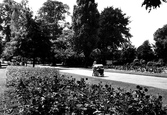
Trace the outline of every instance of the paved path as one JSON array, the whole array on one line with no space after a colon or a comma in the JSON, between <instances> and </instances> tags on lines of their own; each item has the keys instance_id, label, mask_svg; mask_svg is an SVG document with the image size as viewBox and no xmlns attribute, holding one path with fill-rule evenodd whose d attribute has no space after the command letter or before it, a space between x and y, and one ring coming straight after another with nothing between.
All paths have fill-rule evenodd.
<instances>
[{"instance_id":1,"label":"paved path","mask_svg":"<svg viewBox=\"0 0 167 115\"><path fill-rule=\"evenodd\" d=\"M122 82L135 84L140 85L149 86L163 89L167 89L167 78L158 77L150 76L138 75L128 74L118 73L108 72L104 72L105 77L97 77L91 76L92 74L92 70L81 69L75 68L71 68L67 69L60 69L60 72L67 73L77 74L80 75L92 77L99 79L103 79L108 80L118 81Z\"/></svg>"},{"instance_id":2,"label":"paved path","mask_svg":"<svg viewBox=\"0 0 167 115\"><path fill-rule=\"evenodd\" d=\"M6 69L4 69L0 68L0 94L4 92L6 81Z\"/></svg>"}]
</instances>

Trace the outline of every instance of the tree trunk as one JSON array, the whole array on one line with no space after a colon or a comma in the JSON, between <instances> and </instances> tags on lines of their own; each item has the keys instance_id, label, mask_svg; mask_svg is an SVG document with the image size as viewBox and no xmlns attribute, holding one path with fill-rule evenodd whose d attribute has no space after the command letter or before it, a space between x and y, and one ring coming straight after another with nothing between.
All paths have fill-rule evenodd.
<instances>
[{"instance_id":1,"label":"tree trunk","mask_svg":"<svg viewBox=\"0 0 167 115\"><path fill-rule=\"evenodd\" d=\"M33 59L33 67L35 67L36 61L35 56Z\"/></svg>"},{"instance_id":2,"label":"tree trunk","mask_svg":"<svg viewBox=\"0 0 167 115\"><path fill-rule=\"evenodd\" d=\"M93 61L91 64L90 61L90 56L89 58L90 54L91 53L86 53L84 54L85 56L85 60L84 67L86 67L86 68L91 65L92 65Z\"/></svg>"},{"instance_id":3,"label":"tree trunk","mask_svg":"<svg viewBox=\"0 0 167 115\"><path fill-rule=\"evenodd\" d=\"M88 57L85 56L85 60L84 67L87 68L88 66Z\"/></svg>"}]
</instances>

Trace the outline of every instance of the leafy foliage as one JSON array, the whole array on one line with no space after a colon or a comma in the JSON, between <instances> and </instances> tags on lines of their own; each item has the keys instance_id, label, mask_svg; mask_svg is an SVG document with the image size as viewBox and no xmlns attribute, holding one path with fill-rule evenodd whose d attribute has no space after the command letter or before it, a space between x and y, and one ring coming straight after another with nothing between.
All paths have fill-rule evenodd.
<instances>
[{"instance_id":1,"label":"leafy foliage","mask_svg":"<svg viewBox=\"0 0 167 115\"><path fill-rule=\"evenodd\" d=\"M121 49L121 54L120 59L121 57L120 61L124 63L123 64L131 63L135 58L136 54L136 49L133 45L125 43L123 46L122 51Z\"/></svg>"},{"instance_id":2,"label":"leafy foliage","mask_svg":"<svg viewBox=\"0 0 167 115\"><path fill-rule=\"evenodd\" d=\"M62 2L50 0L47 0L40 9L39 9L37 18L42 22L42 26L44 31L45 31L45 34L49 37L51 38L49 39L56 40L57 38L61 34L64 24L64 22L63 22L65 18L66 14L69 14L68 9L69 11L69 6L65 4L62 3Z\"/></svg>"},{"instance_id":3,"label":"leafy foliage","mask_svg":"<svg viewBox=\"0 0 167 115\"><path fill-rule=\"evenodd\" d=\"M131 34L129 32L129 28L126 26L130 23L129 18L130 17L125 17L126 14L123 14L121 10L117 8L114 9L113 7L107 7L109 8L105 8L102 12L100 16L100 37L102 48L105 47L109 47L114 48L114 45L116 49L117 48L122 44L120 43L123 43L129 40L128 38L132 37L131 36Z\"/></svg>"},{"instance_id":4,"label":"leafy foliage","mask_svg":"<svg viewBox=\"0 0 167 115\"><path fill-rule=\"evenodd\" d=\"M3 53L3 57L8 60L10 60L15 56L19 56L25 59L33 60L33 65L34 67L37 59L37 58L41 60L39 61L46 61L50 55L50 49L51 45L49 39L45 33L44 33L41 22L35 18L33 18L32 11L28 8L27 3L29 3L25 0L24 0L20 3L16 3L11 1L7 1L3 3L2 4L2 8L7 8L1 10L4 12L2 16L3 17L3 21L6 21L5 24L6 23L10 25L9 27L10 31L8 31L9 33L9 35L6 34L7 37L8 35L10 39L6 40L5 47ZM6 22L7 15L9 15L9 17L11 16Z\"/></svg>"},{"instance_id":5,"label":"leafy foliage","mask_svg":"<svg viewBox=\"0 0 167 115\"><path fill-rule=\"evenodd\" d=\"M10 41L11 31L10 25L11 23L12 14L14 14L14 10L15 12L14 7L15 5L16 7L16 2L15 2L12 0L6 1L8 0L4 1L4 3L0 3L0 16L1 14L0 21L1 19L0 23L1 29L0 29L5 36L5 39L7 42ZM4 25L1 24L4 23Z\"/></svg>"},{"instance_id":6,"label":"leafy foliage","mask_svg":"<svg viewBox=\"0 0 167 115\"><path fill-rule=\"evenodd\" d=\"M30 9L27 6L28 1L26 0L22 0L22 2L20 3L18 3L12 0L4 0L3 3L0 4L1 18L0 24L1 26L1 30L3 34L5 37L5 41L8 42L10 41L13 36L13 34L14 34L20 30L24 29L22 27L25 21L25 15L26 11L29 11L30 13Z\"/></svg>"},{"instance_id":7,"label":"leafy foliage","mask_svg":"<svg viewBox=\"0 0 167 115\"><path fill-rule=\"evenodd\" d=\"M75 48L77 52L83 52L85 57L85 60L87 61L93 49L96 48L96 45L98 41L98 27L99 13L97 9L97 5L94 0L77 0L77 5L74 6L73 16L72 20L73 24L74 36L74 40L73 38ZM86 63L88 62L84 62Z\"/></svg>"},{"instance_id":8,"label":"leafy foliage","mask_svg":"<svg viewBox=\"0 0 167 115\"><path fill-rule=\"evenodd\" d=\"M155 52L157 56L159 59L163 59L165 63L166 61L167 63L167 53L166 55L167 47L167 40L166 35L167 29L167 25L165 25L161 28L157 29L155 33L154 33L155 47Z\"/></svg>"},{"instance_id":9,"label":"leafy foliage","mask_svg":"<svg viewBox=\"0 0 167 115\"><path fill-rule=\"evenodd\" d=\"M62 37L64 33L63 34L63 29L68 25L65 21L65 16L67 16L69 14L68 9L69 11L69 6L58 1L48 0L45 2L44 2L43 6L39 9L37 19L40 21L41 25L42 31L46 37L50 40L51 44L50 45L51 49L50 51L50 55L48 55L52 58L50 60L53 65L55 65L56 61L54 60L59 60L59 57L62 57L62 55L67 55L65 54L61 54L64 53L64 50L60 49L58 50L62 50L59 52L56 48L60 46L56 46L58 42ZM57 54L60 53L60 55ZM62 38L65 39L67 38Z\"/></svg>"},{"instance_id":10,"label":"leafy foliage","mask_svg":"<svg viewBox=\"0 0 167 115\"><path fill-rule=\"evenodd\" d=\"M130 22L129 19L129 17L126 17L126 14L123 14L121 10L117 8L109 7L107 8L106 8L101 12L99 22L100 23L99 34L100 39L98 45L99 43L99 47L102 51L103 56L106 56L104 55L109 53L107 52L112 52L112 53L120 47L122 47L124 43L129 42L129 37L130 39L131 35L129 32L129 28L127 27Z\"/></svg>"},{"instance_id":11,"label":"leafy foliage","mask_svg":"<svg viewBox=\"0 0 167 115\"><path fill-rule=\"evenodd\" d=\"M64 62L74 55L75 55L75 51L73 49L72 42L73 32L74 34L73 30L69 29L65 30L64 29L62 33L57 39L56 41L55 39L55 42L53 48L54 46L54 54L56 55L54 55L56 59L60 61L60 62Z\"/></svg>"},{"instance_id":12,"label":"leafy foliage","mask_svg":"<svg viewBox=\"0 0 167 115\"><path fill-rule=\"evenodd\" d=\"M100 61L102 56L101 51L101 50L97 48L95 49L91 52L90 56L94 61L95 59L97 63L102 63Z\"/></svg>"},{"instance_id":13,"label":"leafy foliage","mask_svg":"<svg viewBox=\"0 0 167 115\"><path fill-rule=\"evenodd\" d=\"M12 94L11 97L15 97L16 101L19 105L14 108L11 108L11 103L6 106L8 110L12 110L9 114L13 114L36 115L50 115L57 114L62 115L66 114L70 115L77 114L77 115L82 114L86 115L101 114L134 115L149 115L147 114L165 115L166 113L162 106L162 96L152 96L147 93L148 90L139 86L138 85L136 90L126 91L120 88L116 89L112 88L112 86L108 85L102 85L101 83L97 84L87 84L86 81L88 78L82 79L78 81L71 77L61 76L58 73L55 69L43 68L24 68L8 67L7 76L7 84L8 88L12 88L12 90L8 90L9 94Z\"/></svg>"},{"instance_id":14,"label":"leafy foliage","mask_svg":"<svg viewBox=\"0 0 167 115\"><path fill-rule=\"evenodd\" d=\"M44 59L48 57L46 56L49 56L50 48L50 42L48 38L42 33L41 24L42 23L38 22L34 19L33 18L31 12L27 11L25 11L24 15L24 19L21 21L25 23L21 25L22 27L22 29L20 29L16 32L13 35L12 39L8 42L7 41L5 49L3 53L4 57L9 57L10 59L14 57L15 56L20 56L24 58L32 59L33 61L34 66L35 64L36 58Z\"/></svg>"},{"instance_id":15,"label":"leafy foliage","mask_svg":"<svg viewBox=\"0 0 167 115\"><path fill-rule=\"evenodd\" d=\"M51 44L48 37L42 32L41 23L37 21L30 16L28 14L27 18L26 29L27 34L24 39L22 39L21 49L23 50L20 50L26 54L24 56L28 58L29 59L33 59L33 63L34 65L37 58L44 59L48 58L50 54L50 46Z\"/></svg>"},{"instance_id":16,"label":"leafy foliage","mask_svg":"<svg viewBox=\"0 0 167 115\"><path fill-rule=\"evenodd\" d=\"M31 15L32 12L27 8L27 4L26 0L24 0L20 3L15 2L11 0L8 1L4 1L1 5L1 14L3 26L1 27L3 28L2 32L5 37L4 44L4 46L3 57L8 60L9 58L10 60L13 56L18 55L18 49L20 50L19 44L20 46L20 40L26 35L25 28L26 19L25 17L28 11Z\"/></svg>"},{"instance_id":17,"label":"leafy foliage","mask_svg":"<svg viewBox=\"0 0 167 115\"><path fill-rule=\"evenodd\" d=\"M144 59L146 62L151 61L154 59L154 53L152 49L152 47L148 40L144 41L142 45L137 48L137 55L139 59Z\"/></svg>"},{"instance_id":18,"label":"leafy foliage","mask_svg":"<svg viewBox=\"0 0 167 115\"><path fill-rule=\"evenodd\" d=\"M144 0L142 4L143 7L145 4L146 11L148 8L150 13L151 9L156 9L154 8L161 7L159 6L163 3L161 2L166 2L166 0Z\"/></svg>"}]
</instances>

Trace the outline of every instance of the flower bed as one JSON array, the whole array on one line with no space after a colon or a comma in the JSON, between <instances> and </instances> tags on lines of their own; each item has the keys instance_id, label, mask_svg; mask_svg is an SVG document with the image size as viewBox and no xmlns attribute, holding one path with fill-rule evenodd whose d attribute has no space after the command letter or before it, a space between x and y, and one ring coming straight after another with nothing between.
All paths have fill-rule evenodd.
<instances>
[{"instance_id":1,"label":"flower bed","mask_svg":"<svg viewBox=\"0 0 167 115\"><path fill-rule=\"evenodd\" d=\"M6 94L6 111L10 114L36 115L65 115L63 114L70 115L92 115L96 114L107 115L151 115L166 115L165 109L162 106L162 96L152 96L146 93L148 89L137 86L136 90L126 91L122 89L118 88L119 89L115 89L110 85L102 85L101 83L97 84L88 84L87 85L85 81L89 78L82 79L78 81L71 77L63 76L59 75L58 71L54 69L45 68L9 67L7 67L7 82L8 90Z\"/></svg>"},{"instance_id":2,"label":"flower bed","mask_svg":"<svg viewBox=\"0 0 167 115\"><path fill-rule=\"evenodd\" d=\"M150 66L136 66L124 65L118 66L120 65L113 65L106 68L108 68L118 70L123 70L136 72L147 73L155 73L162 74L160 73L166 74L167 73L166 68L167 70L167 67L158 67L154 66L148 67Z\"/></svg>"}]
</instances>

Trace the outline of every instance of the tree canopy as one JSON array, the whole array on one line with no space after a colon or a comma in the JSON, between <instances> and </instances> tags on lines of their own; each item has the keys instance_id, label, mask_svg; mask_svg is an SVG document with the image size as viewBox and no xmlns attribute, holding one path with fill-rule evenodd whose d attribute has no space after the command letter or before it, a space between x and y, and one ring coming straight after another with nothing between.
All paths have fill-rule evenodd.
<instances>
[{"instance_id":1,"label":"tree canopy","mask_svg":"<svg viewBox=\"0 0 167 115\"><path fill-rule=\"evenodd\" d=\"M3 3L0 3L0 29L1 35L0 52L3 52L3 56L7 59L11 59L15 56L23 57L33 61L38 60L45 62L46 60L54 64L56 59L63 61L68 59L74 56L75 57L80 56L85 59L85 65L87 65L90 58L94 59L98 56L98 60L112 59L112 55L113 56L116 55L113 59L117 59L120 56L122 56L121 60L128 62L134 58L132 55L135 55L135 49L130 43L130 37L132 37L129 31L131 29L127 26L130 22L130 18L118 8L110 7L105 8L101 13L98 12L96 0L76 0L77 4L74 7L72 19L72 27L65 30L66 26L68 25L65 20L66 17L69 13L69 6L61 2L53 0L47 0L39 10L36 17L33 16L33 13L30 9L28 5L28 0L22 0L19 4L13 0L4 0ZM166 60L167 55L165 53L166 49L166 26L157 30L154 35L155 45L155 52L157 57ZM147 54L152 55L152 50L150 45L148 41L145 41L138 49L138 56L147 60L146 57ZM166 2L166 0L143 0L142 6L145 6L146 10L152 11L151 10L161 6L161 4Z\"/></svg>"},{"instance_id":2,"label":"tree canopy","mask_svg":"<svg viewBox=\"0 0 167 115\"><path fill-rule=\"evenodd\" d=\"M131 40L129 39L132 35L129 32L128 24L130 23L129 19L130 18L125 15L127 14L122 13L121 9L111 7L107 7L109 8L106 8L101 12L99 20L99 37L100 39L98 43L99 47L102 51L103 58L106 58L104 57L106 54L113 53L113 51L118 49L120 47L126 42L128 42Z\"/></svg>"},{"instance_id":3,"label":"tree canopy","mask_svg":"<svg viewBox=\"0 0 167 115\"><path fill-rule=\"evenodd\" d=\"M148 40L144 41L142 45L140 45L137 49L137 53L138 59L142 59L146 61L146 62L151 61L154 59L154 53L152 49L152 47Z\"/></svg>"},{"instance_id":4,"label":"tree canopy","mask_svg":"<svg viewBox=\"0 0 167 115\"><path fill-rule=\"evenodd\" d=\"M74 50L73 52L72 41L71 41L73 36L73 32L74 34L73 30L69 29L70 30L63 30L62 36L61 34L59 38L57 38L56 42L55 40L54 54L55 52L55 57L58 61L60 64L60 62L64 62L75 54Z\"/></svg>"},{"instance_id":5,"label":"tree canopy","mask_svg":"<svg viewBox=\"0 0 167 115\"><path fill-rule=\"evenodd\" d=\"M117 8L109 7L103 10L100 16L99 22L100 24L100 35L99 33L100 39L100 43L103 48L106 47L117 48L121 46L121 43L127 42L132 35L129 32L129 28L127 27L130 22L129 19L129 17L126 17L126 14L123 14L121 10Z\"/></svg>"},{"instance_id":6,"label":"tree canopy","mask_svg":"<svg viewBox=\"0 0 167 115\"><path fill-rule=\"evenodd\" d=\"M124 43L123 47L121 51L120 60L122 63L123 64L125 64L133 62L133 61L136 57L136 48L130 43Z\"/></svg>"},{"instance_id":7,"label":"tree canopy","mask_svg":"<svg viewBox=\"0 0 167 115\"><path fill-rule=\"evenodd\" d=\"M72 18L74 34L74 42L75 50L78 52L83 52L85 56L85 57L86 62L89 57L94 48L96 48L96 44L98 40L98 33L99 13L97 9L97 5L94 0L77 0L77 5L74 6L73 16Z\"/></svg>"},{"instance_id":8,"label":"tree canopy","mask_svg":"<svg viewBox=\"0 0 167 115\"><path fill-rule=\"evenodd\" d=\"M65 4L62 3L62 2L50 0L47 0L39 10L38 12L38 16L37 16L40 21L42 22L43 26L43 28L47 31L48 37L49 37L53 40L55 40L60 36L64 26L65 25L64 22L66 14L69 14L68 9L69 11L69 6Z\"/></svg>"},{"instance_id":9,"label":"tree canopy","mask_svg":"<svg viewBox=\"0 0 167 115\"><path fill-rule=\"evenodd\" d=\"M4 42L5 42L5 46L3 54L3 56L9 59L11 59L13 56L18 55L18 50L20 50L20 46L19 48L21 42L20 41L26 34L25 26L27 21L26 16L28 14L32 16L32 12L30 10L26 5L27 5L27 1L25 0L24 0L20 3L17 3L11 0L7 0L2 3L1 4L0 8L2 11L1 17L3 21L1 25L2 27L2 32L5 39Z\"/></svg>"},{"instance_id":10,"label":"tree canopy","mask_svg":"<svg viewBox=\"0 0 167 115\"><path fill-rule=\"evenodd\" d=\"M144 0L142 4L142 6L145 6L146 10L148 9L150 13L151 9L156 9L154 8L160 7L160 6L164 1L166 4L167 1L165 0Z\"/></svg>"},{"instance_id":11,"label":"tree canopy","mask_svg":"<svg viewBox=\"0 0 167 115\"><path fill-rule=\"evenodd\" d=\"M50 42L48 38L44 34L41 27L42 27L40 21L33 17L32 12L26 5L27 5L27 2L25 1L20 2L22 3L13 4L12 3L10 7L8 7L12 9L13 7L16 8L16 11L13 11L12 14L11 18L7 19L9 20L9 30L10 28L9 35L10 35L8 40L6 40L5 48L4 49L3 53L3 57L10 60L14 57L17 56L21 56L22 58L26 58L30 60L33 60L33 66L35 66L35 62L37 59L38 57L40 60L48 57L48 52L50 52ZM11 11L6 9L3 9L3 10L7 16L7 14L10 15L11 13ZM5 5L7 3L2 3L2 5ZM7 1L8 4L10 4L10 1ZM5 27L6 26L2 27L5 28Z\"/></svg>"},{"instance_id":12,"label":"tree canopy","mask_svg":"<svg viewBox=\"0 0 167 115\"><path fill-rule=\"evenodd\" d=\"M163 59L166 63L167 61L167 52L166 54L167 50L167 25L165 25L161 28L157 29L155 33L154 33L155 47L155 52L157 56L157 57Z\"/></svg>"},{"instance_id":13,"label":"tree canopy","mask_svg":"<svg viewBox=\"0 0 167 115\"><path fill-rule=\"evenodd\" d=\"M57 39L60 38L61 35L63 30L67 25L66 21L65 20L65 16L69 14L69 6L58 1L48 0L45 2L44 2L43 6L39 9L37 18L41 23L42 32L46 34L44 35L50 40L51 44L50 43L51 50L51 52L50 50L52 56L51 57L52 64L55 65L55 58L58 57L56 51L55 53L57 46Z\"/></svg>"},{"instance_id":14,"label":"tree canopy","mask_svg":"<svg viewBox=\"0 0 167 115\"><path fill-rule=\"evenodd\" d=\"M19 4L16 2L12 0L4 0L3 3L0 3L0 31L2 31L2 33L5 37L5 41L7 42L10 41L11 33L11 28L14 23L13 23L18 16L17 13L18 15L19 9Z\"/></svg>"}]
</instances>

